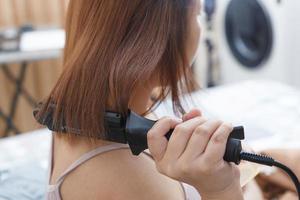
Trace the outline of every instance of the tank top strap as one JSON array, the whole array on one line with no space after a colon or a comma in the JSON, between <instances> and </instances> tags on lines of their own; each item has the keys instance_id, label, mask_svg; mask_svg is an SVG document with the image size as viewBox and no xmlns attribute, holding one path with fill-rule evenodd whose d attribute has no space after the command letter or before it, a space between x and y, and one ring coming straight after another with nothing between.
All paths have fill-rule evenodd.
<instances>
[{"instance_id":1,"label":"tank top strap","mask_svg":"<svg viewBox=\"0 0 300 200\"><path fill-rule=\"evenodd\" d=\"M61 185L64 179L67 175L78 167L85 162L102 153L108 152L113 150L129 148L128 144L115 143L108 145L99 147L84 154L77 160L73 163L57 178L56 183L57 185Z\"/></svg>"}]
</instances>

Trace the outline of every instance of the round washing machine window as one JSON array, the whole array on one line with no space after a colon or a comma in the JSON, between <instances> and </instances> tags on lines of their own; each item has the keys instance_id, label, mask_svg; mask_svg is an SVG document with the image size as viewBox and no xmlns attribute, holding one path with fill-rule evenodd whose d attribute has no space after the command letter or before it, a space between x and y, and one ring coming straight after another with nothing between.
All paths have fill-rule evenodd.
<instances>
[{"instance_id":1,"label":"round washing machine window","mask_svg":"<svg viewBox=\"0 0 300 200\"><path fill-rule=\"evenodd\" d=\"M249 68L256 68L260 66L263 62L267 60L270 54L272 49L273 39L273 35L271 22L268 14L262 5L258 0L231 0L228 6L226 13L225 24L225 28L227 41L234 56L241 64Z\"/></svg>"}]
</instances>

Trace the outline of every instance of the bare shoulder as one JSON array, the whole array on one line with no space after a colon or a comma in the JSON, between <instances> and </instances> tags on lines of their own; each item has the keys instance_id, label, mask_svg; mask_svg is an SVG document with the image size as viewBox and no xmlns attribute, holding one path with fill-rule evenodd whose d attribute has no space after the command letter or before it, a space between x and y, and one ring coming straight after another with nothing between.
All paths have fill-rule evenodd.
<instances>
[{"instance_id":1,"label":"bare shoulder","mask_svg":"<svg viewBox=\"0 0 300 200\"><path fill-rule=\"evenodd\" d=\"M64 200L71 199L94 199L133 200L137 199L142 200L152 199L177 200L184 200L184 194L180 185L178 182L171 179L158 173L156 169L154 161L146 155L142 154L139 156L133 156L129 149L119 149L102 154L94 158L78 168L67 177L64 182L61 189L61 193Z\"/></svg>"}]
</instances>

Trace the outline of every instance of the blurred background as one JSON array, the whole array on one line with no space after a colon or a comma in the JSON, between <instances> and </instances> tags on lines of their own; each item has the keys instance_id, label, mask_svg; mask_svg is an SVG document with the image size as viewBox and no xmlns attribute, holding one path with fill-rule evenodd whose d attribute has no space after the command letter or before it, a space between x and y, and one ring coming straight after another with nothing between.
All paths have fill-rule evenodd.
<instances>
[{"instance_id":1,"label":"blurred background","mask_svg":"<svg viewBox=\"0 0 300 200\"><path fill-rule=\"evenodd\" d=\"M217 84L221 84L253 79L275 80L295 86L300 88L300 63L299 59L300 45L300 41L298 38L300 34L300 17L298 13L300 6L300 1L276 0L207 0L204 8L206 14L202 15L201 19L203 30L201 48L201 52L198 60L196 73L199 80L204 85L212 86Z\"/></svg>"},{"instance_id":2,"label":"blurred background","mask_svg":"<svg viewBox=\"0 0 300 200\"><path fill-rule=\"evenodd\" d=\"M59 75L61 68L61 58L62 37L59 31L64 25L65 13L68 1L66 0L0 0L0 137L7 136L21 132L32 130L37 128L32 116L32 107L37 101L49 93ZM57 45L52 43L56 43L55 38L60 40ZM41 31L49 31L48 33ZM40 34L33 35L39 33L40 30Z\"/></svg>"}]
</instances>

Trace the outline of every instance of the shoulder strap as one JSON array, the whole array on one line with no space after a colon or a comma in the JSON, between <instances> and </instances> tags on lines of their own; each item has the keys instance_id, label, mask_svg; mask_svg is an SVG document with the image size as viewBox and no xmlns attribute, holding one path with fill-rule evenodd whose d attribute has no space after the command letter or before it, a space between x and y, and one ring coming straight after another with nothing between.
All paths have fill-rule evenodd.
<instances>
[{"instance_id":1,"label":"shoulder strap","mask_svg":"<svg viewBox=\"0 0 300 200\"><path fill-rule=\"evenodd\" d=\"M62 173L58 178L56 182L56 184L60 185L63 181L66 175L67 175L79 166L90 159L102 153L107 152L118 149L129 148L128 144L114 143L109 145L99 147L82 155L81 157L69 166L67 170Z\"/></svg>"}]
</instances>

